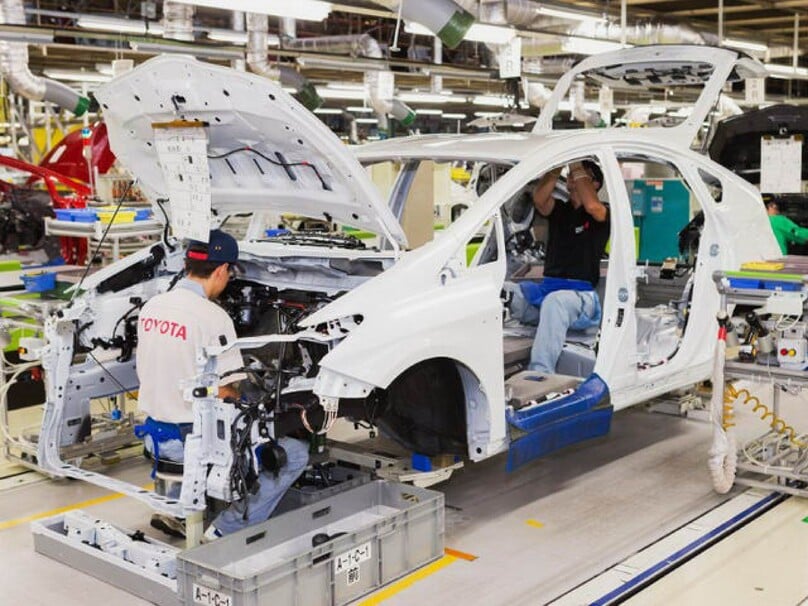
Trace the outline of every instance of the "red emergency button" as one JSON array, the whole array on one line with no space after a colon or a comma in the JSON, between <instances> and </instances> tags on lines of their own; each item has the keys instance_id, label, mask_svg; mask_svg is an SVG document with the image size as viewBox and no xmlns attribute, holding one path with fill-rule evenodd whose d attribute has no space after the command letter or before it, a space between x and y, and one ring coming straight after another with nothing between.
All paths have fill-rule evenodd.
<instances>
[{"instance_id":1,"label":"red emergency button","mask_svg":"<svg viewBox=\"0 0 808 606\"><path fill-rule=\"evenodd\" d=\"M788 351L786 348L782 348L780 351L780 355L784 356L788 355Z\"/></svg>"}]
</instances>

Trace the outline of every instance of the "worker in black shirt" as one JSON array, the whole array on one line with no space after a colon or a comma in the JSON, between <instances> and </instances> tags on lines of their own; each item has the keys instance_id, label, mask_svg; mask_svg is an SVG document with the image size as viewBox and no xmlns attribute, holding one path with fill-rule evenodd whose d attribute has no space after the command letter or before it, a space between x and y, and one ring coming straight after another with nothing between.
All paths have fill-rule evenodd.
<instances>
[{"instance_id":1,"label":"worker in black shirt","mask_svg":"<svg viewBox=\"0 0 808 606\"><path fill-rule=\"evenodd\" d=\"M544 279L539 282L522 282L515 294L511 309L515 316L527 322L538 315L538 327L532 348L529 369L553 375L569 328L580 330L600 324L601 308L595 288L600 278L600 260L609 236L609 207L598 199L597 193L603 183L602 171L594 162L585 160L570 164L567 179L568 203L555 198L554 190L562 169L558 168L543 176L533 190L533 202L539 213L548 219L548 234L544 270Z\"/></svg>"}]
</instances>

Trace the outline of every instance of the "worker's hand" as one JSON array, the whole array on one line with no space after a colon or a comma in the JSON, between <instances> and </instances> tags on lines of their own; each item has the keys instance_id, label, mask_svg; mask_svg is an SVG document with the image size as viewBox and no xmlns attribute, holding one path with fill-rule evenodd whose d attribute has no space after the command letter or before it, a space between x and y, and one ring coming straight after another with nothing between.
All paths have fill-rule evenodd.
<instances>
[{"instance_id":1,"label":"worker's hand","mask_svg":"<svg viewBox=\"0 0 808 606\"><path fill-rule=\"evenodd\" d=\"M575 162L570 164L570 168L569 172L568 181L573 182L583 179L587 179L591 181L591 176L588 170L579 162Z\"/></svg>"}]
</instances>

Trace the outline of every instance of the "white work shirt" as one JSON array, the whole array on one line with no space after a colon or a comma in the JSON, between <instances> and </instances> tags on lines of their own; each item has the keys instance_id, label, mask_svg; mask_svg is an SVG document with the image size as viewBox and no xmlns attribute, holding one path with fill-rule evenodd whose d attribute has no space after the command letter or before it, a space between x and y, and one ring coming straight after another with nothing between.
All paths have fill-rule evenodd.
<instances>
[{"instance_id":1,"label":"white work shirt","mask_svg":"<svg viewBox=\"0 0 808 606\"><path fill-rule=\"evenodd\" d=\"M139 409L160 422L181 423L193 422L192 404L182 398L183 384L197 375L196 356L201 347L221 344L220 337L231 343L237 338L232 320L222 308L207 299L201 284L184 278L171 291L155 296L145 303L139 315L136 366L140 385L138 399ZM240 351L231 350L217 358L217 371L219 375L244 366ZM244 373L236 373L221 380L222 385L244 379Z\"/></svg>"}]
</instances>

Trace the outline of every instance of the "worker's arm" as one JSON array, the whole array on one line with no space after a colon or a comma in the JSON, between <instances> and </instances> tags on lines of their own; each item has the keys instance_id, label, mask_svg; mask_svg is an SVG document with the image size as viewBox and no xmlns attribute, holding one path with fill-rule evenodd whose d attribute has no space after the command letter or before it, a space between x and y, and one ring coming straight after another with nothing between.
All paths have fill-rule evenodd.
<instances>
[{"instance_id":1,"label":"worker's arm","mask_svg":"<svg viewBox=\"0 0 808 606\"><path fill-rule=\"evenodd\" d=\"M552 195L562 168L560 167L545 174L539 181L533 191L533 201L536 208L541 215L545 217L549 216L553 211L555 203L555 199Z\"/></svg>"},{"instance_id":2,"label":"worker's arm","mask_svg":"<svg viewBox=\"0 0 808 606\"><path fill-rule=\"evenodd\" d=\"M576 162L570 165L570 173L568 177L568 189L572 188L576 191L583 207L590 216L598 222L602 222L606 221L608 214L607 207L599 199L591 175L581 164Z\"/></svg>"},{"instance_id":3,"label":"worker's arm","mask_svg":"<svg viewBox=\"0 0 808 606\"><path fill-rule=\"evenodd\" d=\"M792 221L789 232L789 240L796 244L805 244L808 240L808 229L800 226Z\"/></svg>"}]
</instances>

